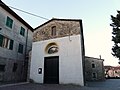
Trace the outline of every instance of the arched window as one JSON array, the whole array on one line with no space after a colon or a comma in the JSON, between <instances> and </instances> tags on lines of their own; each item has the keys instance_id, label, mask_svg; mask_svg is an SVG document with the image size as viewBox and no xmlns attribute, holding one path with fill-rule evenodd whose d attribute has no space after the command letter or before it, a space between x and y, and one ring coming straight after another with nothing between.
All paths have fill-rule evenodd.
<instances>
[{"instance_id":1,"label":"arched window","mask_svg":"<svg viewBox=\"0 0 120 90\"><path fill-rule=\"evenodd\" d=\"M59 52L58 51L58 47L56 46L51 46L48 50L48 54L51 54Z\"/></svg>"},{"instance_id":2,"label":"arched window","mask_svg":"<svg viewBox=\"0 0 120 90\"><path fill-rule=\"evenodd\" d=\"M57 53L59 49L57 44L53 42L54 43L50 43L46 46L45 51L47 54L52 54Z\"/></svg>"},{"instance_id":3,"label":"arched window","mask_svg":"<svg viewBox=\"0 0 120 90\"><path fill-rule=\"evenodd\" d=\"M51 29L51 34L52 36L56 36L56 26L52 26Z\"/></svg>"}]
</instances>

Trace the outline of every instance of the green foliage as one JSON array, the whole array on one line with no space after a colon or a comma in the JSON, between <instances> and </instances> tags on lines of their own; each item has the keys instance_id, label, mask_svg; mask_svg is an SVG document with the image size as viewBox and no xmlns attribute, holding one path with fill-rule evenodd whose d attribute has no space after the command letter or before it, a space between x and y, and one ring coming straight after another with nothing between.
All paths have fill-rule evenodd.
<instances>
[{"instance_id":1,"label":"green foliage","mask_svg":"<svg viewBox=\"0 0 120 90\"><path fill-rule=\"evenodd\" d=\"M114 46L112 48L112 55L116 57L120 60L120 11L116 11L119 13L115 16L117 17L115 17L111 15L111 17L112 23L109 25L113 27L112 36L113 34L112 39L113 43L114 41Z\"/></svg>"}]
</instances>

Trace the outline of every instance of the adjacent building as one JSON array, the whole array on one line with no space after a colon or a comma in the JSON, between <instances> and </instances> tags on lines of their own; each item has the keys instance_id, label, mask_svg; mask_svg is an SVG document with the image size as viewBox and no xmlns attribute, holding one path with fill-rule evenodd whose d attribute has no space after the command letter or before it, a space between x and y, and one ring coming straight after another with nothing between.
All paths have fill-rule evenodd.
<instances>
[{"instance_id":1,"label":"adjacent building","mask_svg":"<svg viewBox=\"0 0 120 90\"><path fill-rule=\"evenodd\" d=\"M90 57L86 56L85 59L85 75L86 81L96 81L105 80L104 69L103 61L105 61L103 59L99 58Z\"/></svg>"},{"instance_id":2,"label":"adjacent building","mask_svg":"<svg viewBox=\"0 0 120 90\"><path fill-rule=\"evenodd\" d=\"M22 81L26 79L26 75L27 61L27 57L28 53L32 48L32 36L33 28L27 23L19 16L12 10L0 0L0 81Z\"/></svg>"},{"instance_id":3,"label":"adjacent building","mask_svg":"<svg viewBox=\"0 0 120 90\"><path fill-rule=\"evenodd\" d=\"M120 66L104 66L105 68L105 77L109 79L110 78L120 78Z\"/></svg>"},{"instance_id":4,"label":"adjacent building","mask_svg":"<svg viewBox=\"0 0 120 90\"><path fill-rule=\"evenodd\" d=\"M33 41L32 53L30 71L30 80L31 78L34 82L41 83L48 83L67 84L74 84L84 86L84 40L83 35L82 20L72 19L58 19L54 18L41 25L36 28L35 28L33 36Z\"/></svg>"}]
</instances>

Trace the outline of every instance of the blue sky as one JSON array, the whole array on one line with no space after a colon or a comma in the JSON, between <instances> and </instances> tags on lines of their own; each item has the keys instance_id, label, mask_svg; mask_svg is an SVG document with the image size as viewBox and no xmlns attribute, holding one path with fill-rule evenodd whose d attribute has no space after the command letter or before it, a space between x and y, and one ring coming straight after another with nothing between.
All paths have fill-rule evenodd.
<instances>
[{"instance_id":1,"label":"blue sky","mask_svg":"<svg viewBox=\"0 0 120 90\"><path fill-rule=\"evenodd\" d=\"M111 35L112 29L112 27L110 27L111 19L110 15L114 15L114 17L117 13L117 10L120 10L120 0L49 0L51 1L45 0L41 0L43 1L37 0L1 0L4 2L9 6L15 7L35 14L50 19L54 17L55 18L65 18L70 19L68 18L77 19L82 19L83 23L84 34L85 42L85 46L86 56L89 56L99 58L99 55L101 55L104 60L105 58L104 64L107 65L118 65L118 60L111 55L111 50L113 43L111 40L112 34ZM23 13L15 10L14 11L26 21L34 28L45 22L46 22L46 20Z\"/></svg>"}]
</instances>

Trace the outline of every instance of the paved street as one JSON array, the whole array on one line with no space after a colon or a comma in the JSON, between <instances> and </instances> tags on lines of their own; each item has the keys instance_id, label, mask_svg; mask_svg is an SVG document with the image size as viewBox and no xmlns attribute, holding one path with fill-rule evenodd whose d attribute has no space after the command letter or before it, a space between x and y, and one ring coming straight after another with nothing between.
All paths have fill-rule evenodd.
<instances>
[{"instance_id":1,"label":"paved street","mask_svg":"<svg viewBox=\"0 0 120 90\"><path fill-rule=\"evenodd\" d=\"M104 82L92 82L88 83L88 86L83 87L72 85L65 85L51 84L36 84L30 83L21 85L17 85L7 86L0 87L0 90L120 90L120 79L110 79L112 80L107 80Z\"/></svg>"},{"instance_id":2,"label":"paved street","mask_svg":"<svg viewBox=\"0 0 120 90\"><path fill-rule=\"evenodd\" d=\"M105 81L101 82L89 82L88 85L90 87L98 87L111 88L119 88L120 90L120 79L109 79L107 80L104 82Z\"/></svg>"},{"instance_id":3,"label":"paved street","mask_svg":"<svg viewBox=\"0 0 120 90\"><path fill-rule=\"evenodd\" d=\"M109 79L104 82L89 82L88 85L90 87L94 87L107 89L108 88L110 90L120 90L120 79Z\"/></svg>"}]
</instances>

